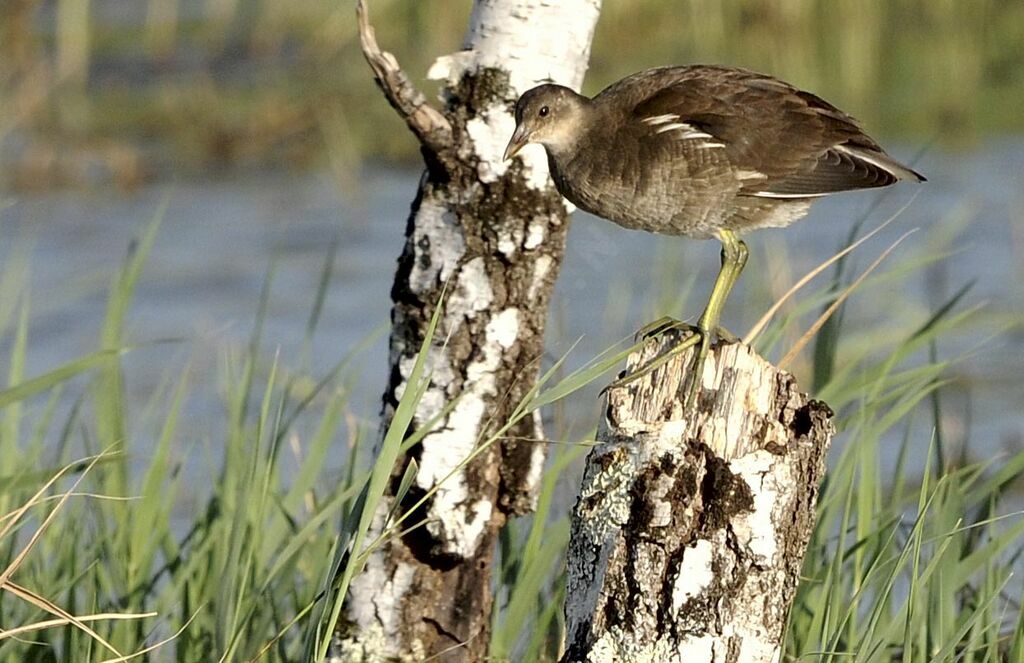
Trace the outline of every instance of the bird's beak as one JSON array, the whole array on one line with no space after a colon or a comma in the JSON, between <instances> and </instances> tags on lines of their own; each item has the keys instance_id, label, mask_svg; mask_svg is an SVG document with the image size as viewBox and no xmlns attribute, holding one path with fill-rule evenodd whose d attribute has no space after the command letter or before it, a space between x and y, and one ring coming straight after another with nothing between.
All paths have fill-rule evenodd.
<instances>
[{"instance_id":1,"label":"bird's beak","mask_svg":"<svg viewBox=\"0 0 1024 663\"><path fill-rule=\"evenodd\" d=\"M503 159L507 161L515 156L529 141L530 136L523 124L518 124L508 144L504 153Z\"/></svg>"}]
</instances>

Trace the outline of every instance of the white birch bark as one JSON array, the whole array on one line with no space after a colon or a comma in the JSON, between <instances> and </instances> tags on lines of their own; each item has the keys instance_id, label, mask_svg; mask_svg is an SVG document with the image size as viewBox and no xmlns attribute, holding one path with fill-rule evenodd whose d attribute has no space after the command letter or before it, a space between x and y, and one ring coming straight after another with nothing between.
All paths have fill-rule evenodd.
<instances>
[{"instance_id":1,"label":"white birch bark","mask_svg":"<svg viewBox=\"0 0 1024 663\"><path fill-rule=\"evenodd\" d=\"M566 613L568 637L563 663L629 661L636 663L767 663L780 661L783 630L814 521L816 498L833 429L828 407L801 394L792 376L773 367L743 344L716 345L705 364L698 401L689 410L683 404L692 352L685 352L646 376L611 391L598 445L590 453L574 515L569 553ZM679 337L672 334L649 342L628 359L627 372L634 372L677 343Z\"/></svg>"},{"instance_id":2,"label":"white birch bark","mask_svg":"<svg viewBox=\"0 0 1024 663\"><path fill-rule=\"evenodd\" d=\"M520 307L498 304L485 257L467 257L465 232L447 217L451 206L445 191L443 200L424 199L414 221L416 244L427 246L418 256L409 283L414 294L427 295L454 274L439 340L482 315L488 318L478 357L460 374L449 350L438 344L431 365L435 378L416 416L421 423L430 419L454 396L452 387L461 382L458 403L442 428L425 436L416 483L426 491L448 475L472 452L486 418L488 405L497 395L497 369L520 336ZM469 138L460 149L468 160L474 162L479 183L496 183L509 169L501 155L515 127L510 105L526 90L548 79L579 89L589 56L589 45L599 8L594 0L550 3L537 0L482 0L475 3L464 51L438 59L428 75L447 80L446 95L456 94L461 80L490 70L508 72L508 85L503 95L493 97L464 124ZM443 543L443 552L465 557L473 555L493 506L485 500L470 500L466 477L458 474L443 483L428 511L428 529ZM552 228L565 225L563 214L539 214L527 225L525 237L519 227L497 228L497 250L508 260L519 251L537 251ZM524 178L529 187L557 196L547 172L547 160L538 145L525 158ZM403 382L410 374L418 347L396 346ZM535 260L529 282L532 288L549 278L550 259ZM534 445L537 454L543 456L543 445Z\"/></svg>"},{"instance_id":3,"label":"white birch bark","mask_svg":"<svg viewBox=\"0 0 1024 663\"><path fill-rule=\"evenodd\" d=\"M539 418L527 423L465 468L458 469L486 433L486 426L501 423L536 376L549 298L561 261L568 221L566 205L548 178L546 160L540 147L524 150L522 160L505 164L501 155L514 127L512 111L520 93L549 79L578 89L583 80L600 0L476 0L463 50L437 60L429 76L447 81L442 90L443 113L433 109L405 78L393 57L364 40L364 51L386 95L421 141L426 167L411 214L394 286L390 359L392 380L384 399L384 426L404 390L431 314L445 282L448 296L430 354L431 384L417 411L414 426L423 425L457 398L454 408L411 454L418 462L413 499L440 485L435 495L413 519L427 524L405 537L388 542L369 558L365 571L352 582L339 635L336 660L418 660L459 644L444 660L479 660L486 652L491 603L490 580L495 537L507 516L531 510L544 461L544 444L516 441L517 437L541 438Z\"/></svg>"}]
</instances>

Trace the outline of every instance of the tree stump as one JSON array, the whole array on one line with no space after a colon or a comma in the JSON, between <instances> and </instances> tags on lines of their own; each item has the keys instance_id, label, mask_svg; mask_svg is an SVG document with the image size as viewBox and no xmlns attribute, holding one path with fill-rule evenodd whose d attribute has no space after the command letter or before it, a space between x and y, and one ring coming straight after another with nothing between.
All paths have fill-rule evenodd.
<instances>
[{"instance_id":1,"label":"tree stump","mask_svg":"<svg viewBox=\"0 0 1024 663\"><path fill-rule=\"evenodd\" d=\"M574 510L568 560L567 647L562 663L582 661L733 662L751 663L780 661L784 628L815 517L815 504L833 428L829 406L801 394L793 377L769 364L744 344L714 345L703 368L698 396L689 411L685 406L686 382L694 351L683 352L649 374L608 392L605 419L587 462L579 498ZM627 362L627 373L636 371L679 343L682 332L669 332L644 344Z\"/></svg>"}]
</instances>

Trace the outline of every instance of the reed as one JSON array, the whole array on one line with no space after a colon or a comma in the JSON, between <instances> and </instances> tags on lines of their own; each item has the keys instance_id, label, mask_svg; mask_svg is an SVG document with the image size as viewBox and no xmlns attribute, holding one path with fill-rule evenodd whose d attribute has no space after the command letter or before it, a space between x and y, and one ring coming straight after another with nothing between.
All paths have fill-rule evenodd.
<instances>
[{"instance_id":1,"label":"reed","mask_svg":"<svg viewBox=\"0 0 1024 663\"><path fill-rule=\"evenodd\" d=\"M330 145L344 144L346 156L412 160L416 152L376 94L356 43L350 5L307 0L292 3L216 0L203 3L151 2L140 25L99 22L97 0L60 0L52 26L45 12L24 13L25 0L0 7L0 32L23 33L9 28L31 15L30 34L0 44L0 79L8 68L24 72L47 67L57 72L45 109L24 115L20 126L61 144L126 142L140 150L153 142L170 149L171 159L153 165L154 170L229 165L287 164L300 166L335 158ZM666 63L719 62L769 71L838 103L880 133L963 146L984 135L1024 131L1024 117L1015 110L1024 93L1024 5L993 0L965 3L918 0L845 0L729 1L607 0L604 4L585 91L592 92L630 72ZM376 0L374 10L383 42L400 45L397 54L413 77L424 77L434 58L459 49L470 2ZM33 87L18 84L8 71L5 97L39 94ZM83 93L82 107L68 113L61 85ZM120 75L133 69L152 73L144 77Z\"/></svg>"}]
</instances>

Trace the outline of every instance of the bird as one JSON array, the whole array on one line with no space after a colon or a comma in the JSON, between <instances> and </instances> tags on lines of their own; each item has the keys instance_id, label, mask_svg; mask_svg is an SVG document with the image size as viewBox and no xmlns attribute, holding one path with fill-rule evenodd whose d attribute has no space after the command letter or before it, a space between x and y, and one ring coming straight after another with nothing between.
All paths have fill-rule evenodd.
<instances>
[{"instance_id":1,"label":"bird","mask_svg":"<svg viewBox=\"0 0 1024 663\"><path fill-rule=\"evenodd\" d=\"M522 93L514 107L515 128L503 156L507 162L529 143L541 144L546 152L550 174L559 193L577 207L626 228L698 239L717 239L721 244L721 265L706 307L689 337L687 347L698 345L691 376L700 374L713 334L718 334L722 310L747 261L749 251L742 237L755 229L787 226L806 215L812 202L833 193L887 186L900 181L925 182L925 177L890 157L853 117L819 97L772 76L746 69L714 65L688 65L653 68L625 77L590 99L561 84L545 83ZM691 380L691 395L699 380Z\"/></svg>"}]
</instances>

